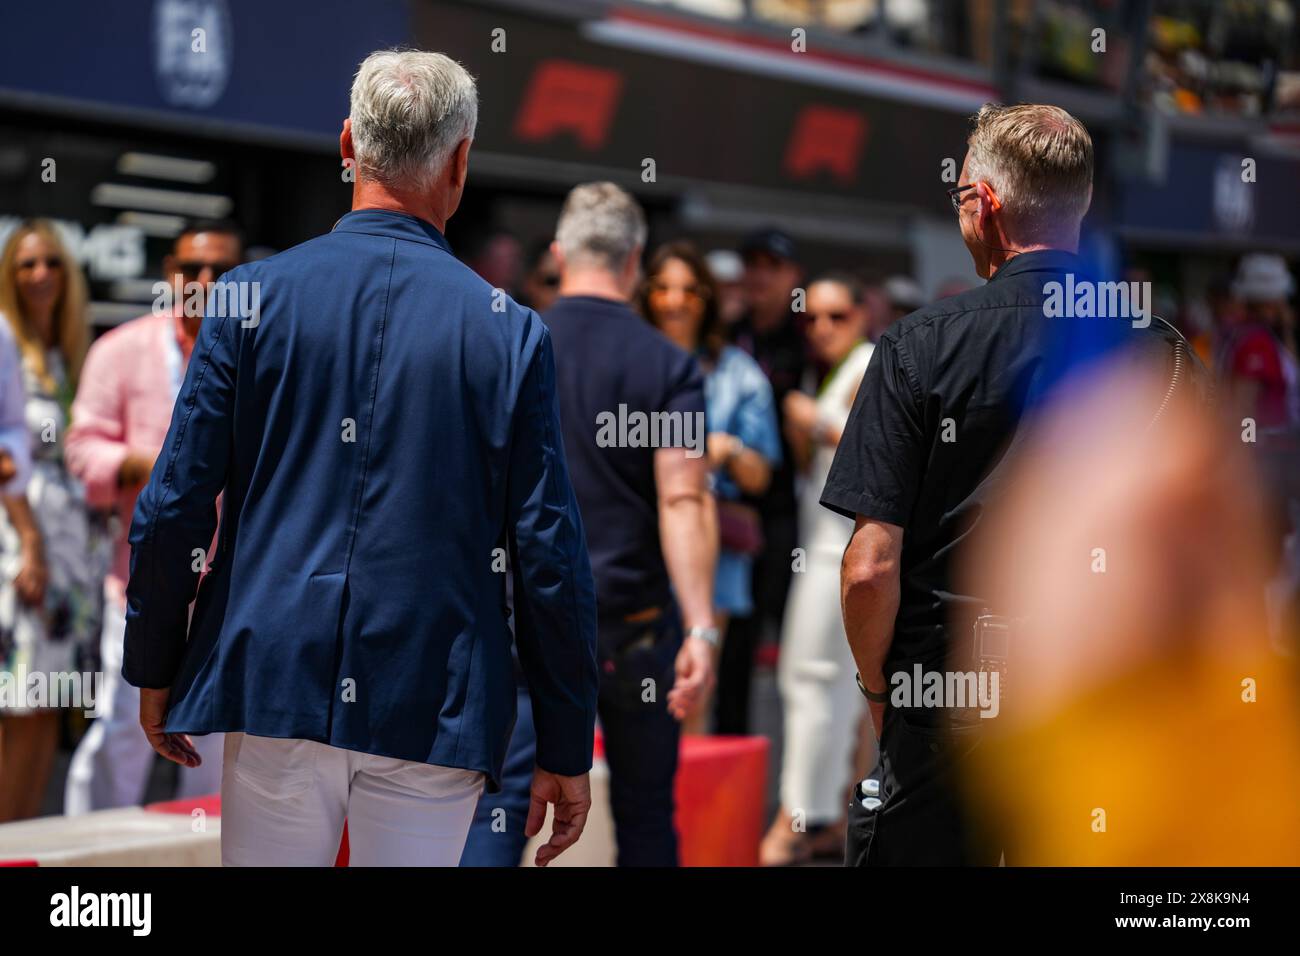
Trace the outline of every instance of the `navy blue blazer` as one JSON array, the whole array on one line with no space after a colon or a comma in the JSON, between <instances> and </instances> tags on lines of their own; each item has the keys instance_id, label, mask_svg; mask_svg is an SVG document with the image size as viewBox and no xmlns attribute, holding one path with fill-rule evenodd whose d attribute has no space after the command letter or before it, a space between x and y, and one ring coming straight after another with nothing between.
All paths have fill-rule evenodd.
<instances>
[{"instance_id":1,"label":"navy blue blazer","mask_svg":"<svg viewBox=\"0 0 1300 956\"><path fill-rule=\"evenodd\" d=\"M209 304L161 452L134 511L123 677L134 686L172 689L166 730L187 733L231 732L314 740L351 750L486 772L495 791L516 711L504 554L514 575L514 637L533 703L539 766L571 776L591 767L597 686L594 586L582 526L563 454L550 335L538 315L495 291L454 257L438 229L410 215L363 209L343 216L329 234L224 275L225 283L259 283L260 316L226 315L219 295ZM211 543L221 494L220 534L206 575L195 553Z\"/></svg>"}]
</instances>

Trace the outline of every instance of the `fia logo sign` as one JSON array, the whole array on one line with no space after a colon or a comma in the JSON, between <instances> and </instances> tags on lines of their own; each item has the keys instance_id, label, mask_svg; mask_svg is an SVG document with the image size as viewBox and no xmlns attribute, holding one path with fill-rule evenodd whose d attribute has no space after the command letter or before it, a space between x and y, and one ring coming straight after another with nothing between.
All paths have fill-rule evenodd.
<instances>
[{"instance_id":1,"label":"fia logo sign","mask_svg":"<svg viewBox=\"0 0 1300 956\"><path fill-rule=\"evenodd\" d=\"M1228 155L1222 157L1214 173L1212 197L1214 219L1218 227L1226 232L1241 233L1249 231L1255 220L1255 186L1242 175L1242 160L1239 156Z\"/></svg>"},{"instance_id":2,"label":"fia logo sign","mask_svg":"<svg viewBox=\"0 0 1300 956\"><path fill-rule=\"evenodd\" d=\"M212 106L224 93L230 76L233 53L231 22L226 0L154 0L154 25L155 70L162 96L169 105L200 109Z\"/></svg>"}]
</instances>

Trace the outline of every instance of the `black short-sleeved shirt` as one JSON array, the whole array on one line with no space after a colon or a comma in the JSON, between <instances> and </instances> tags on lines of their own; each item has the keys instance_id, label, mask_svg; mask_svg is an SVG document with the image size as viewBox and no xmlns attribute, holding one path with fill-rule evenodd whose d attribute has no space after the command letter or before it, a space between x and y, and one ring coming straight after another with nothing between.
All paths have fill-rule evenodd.
<instances>
[{"instance_id":1,"label":"black short-sleeved shirt","mask_svg":"<svg viewBox=\"0 0 1300 956\"><path fill-rule=\"evenodd\" d=\"M660 545L654 463L655 447L606 447L609 431L598 441L602 428L624 405L628 423L635 424L631 414L678 413L695 418L692 427L701 427L705 407L703 379L696 361L623 303L598 297L562 296L542 317L552 337L562 432L569 472L581 512L596 588L598 609L601 616L618 616L668 602L671 593ZM626 434L636 443L641 440L629 429ZM674 431L669 440L688 434Z\"/></svg>"},{"instance_id":2,"label":"black short-sleeved shirt","mask_svg":"<svg viewBox=\"0 0 1300 956\"><path fill-rule=\"evenodd\" d=\"M919 663L926 669L942 669L949 650L948 633L959 640L970 633L969 623L986 605L979 595L959 593L950 573L950 558L978 524L982 510L1003 492L1007 449L1014 444L1024 410L1057 372L1054 355L1064 342L1096 340L1099 328L1117 344L1131 343L1170 355L1167 330L1153 324L1148 330L1134 329L1131 320L1047 318L1044 308L1045 284L1084 274L1082 260L1065 252L1045 251L1019 255L1002 267L986 285L940 301L907 316L883 334L860 387L820 500L825 507L848 516L858 515L902 527L901 592L893 642L886 663L886 676Z\"/></svg>"}]
</instances>

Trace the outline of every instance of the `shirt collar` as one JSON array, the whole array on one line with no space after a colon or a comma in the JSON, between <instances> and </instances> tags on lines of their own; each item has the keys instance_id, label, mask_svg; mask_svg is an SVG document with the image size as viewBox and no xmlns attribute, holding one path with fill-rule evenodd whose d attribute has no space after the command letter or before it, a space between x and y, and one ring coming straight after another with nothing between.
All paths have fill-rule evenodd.
<instances>
[{"instance_id":1,"label":"shirt collar","mask_svg":"<svg viewBox=\"0 0 1300 956\"><path fill-rule=\"evenodd\" d=\"M351 211L340 218L331 231L357 233L403 239L436 246L449 253L451 249L442 233L432 224L407 213L388 210L370 208Z\"/></svg>"},{"instance_id":2,"label":"shirt collar","mask_svg":"<svg viewBox=\"0 0 1300 956\"><path fill-rule=\"evenodd\" d=\"M1076 254L1061 250L1039 250L1014 256L999 269L988 282L994 282L1003 278L1029 272L1072 273L1079 274L1085 272L1085 262Z\"/></svg>"}]
</instances>

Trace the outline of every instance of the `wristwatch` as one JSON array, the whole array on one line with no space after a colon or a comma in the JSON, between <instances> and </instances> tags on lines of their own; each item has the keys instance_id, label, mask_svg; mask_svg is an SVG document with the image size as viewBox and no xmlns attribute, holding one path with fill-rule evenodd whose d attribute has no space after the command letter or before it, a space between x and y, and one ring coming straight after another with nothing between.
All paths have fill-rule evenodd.
<instances>
[{"instance_id":1,"label":"wristwatch","mask_svg":"<svg viewBox=\"0 0 1300 956\"><path fill-rule=\"evenodd\" d=\"M889 695L888 691L874 692L866 688L861 679L860 673L855 672L855 680L860 691L867 700L874 703L887 703Z\"/></svg>"},{"instance_id":2,"label":"wristwatch","mask_svg":"<svg viewBox=\"0 0 1300 956\"><path fill-rule=\"evenodd\" d=\"M718 628L712 626L708 627L695 626L689 629L686 637L694 637L705 641L716 648L720 646L720 634Z\"/></svg>"}]
</instances>

